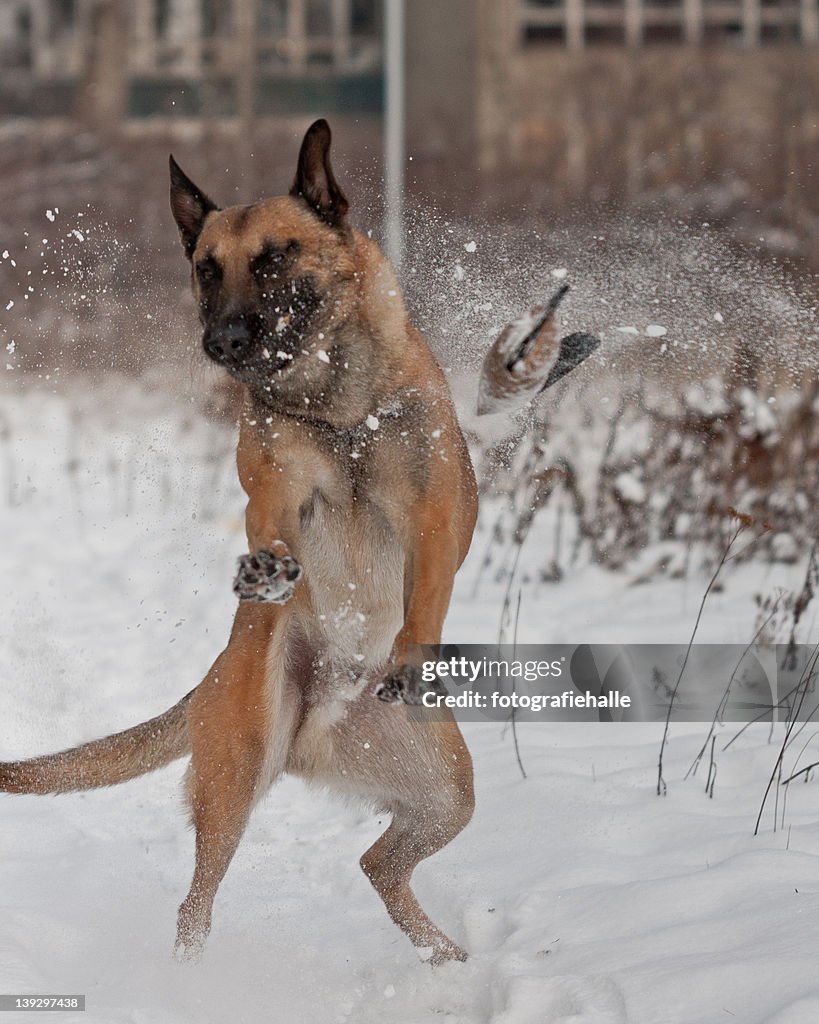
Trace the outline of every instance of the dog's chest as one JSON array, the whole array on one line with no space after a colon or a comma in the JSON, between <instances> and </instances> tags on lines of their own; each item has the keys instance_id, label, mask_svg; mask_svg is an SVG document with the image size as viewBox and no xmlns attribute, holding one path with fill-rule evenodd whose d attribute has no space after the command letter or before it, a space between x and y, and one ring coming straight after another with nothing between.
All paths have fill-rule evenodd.
<instances>
[{"instance_id":1,"label":"dog's chest","mask_svg":"<svg viewBox=\"0 0 819 1024\"><path fill-rule=\"evenodd\" d=\"M298 481L297 534L284 538L305 570L300 586L309 589L310 600L299 627L335 662L364 668L384 665L404 618L404 590L406 557L414 535L412 512L427 481L430 444L424 432L425 417L422 405L411 396L379 409L354 428L341 430L313 422L287 425L287 434L275 423L276 447L271 450L273 471L279 462L287 467L283 477Z\"/></svg>"},{"instance_id":2,"label":"dog's chest","mask_svg":"<svg viewBox=\"0 0 819 1024\"><path fill-rule=\"evenodd\" d=\"M333 502L332 497L317 490L308 505L302 509L300 556L304 569L304 584L310 588L312 610L309 631L333 661L367 668L383 664L389 655L393 641L403 622L404 555L398 536L380 507L364 495L357 495L351 503Z\"/></svg>"}]
</instances>

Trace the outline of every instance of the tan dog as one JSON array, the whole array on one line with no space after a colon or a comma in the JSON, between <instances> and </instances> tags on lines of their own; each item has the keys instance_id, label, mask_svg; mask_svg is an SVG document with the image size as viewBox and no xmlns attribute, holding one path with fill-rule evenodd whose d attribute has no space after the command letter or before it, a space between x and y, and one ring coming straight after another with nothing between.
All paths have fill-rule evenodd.
<instances>
[{"instance_id":1,"label":"tan dog","mask_svg":"<svg viewBox=\"0 0 819 1024\"><path fill-rule=\"evenodd\" d=\"M399 693L411 644L439 644L455 573L467 553L476 517L476 482L443 374L421 336L411 327L396 278L376 244L346 224L347 202L330 168L330 128L319 120L306 133L291 195L220 211L171 160L171 205L192 270L207 354L246 386L237 460L247 498L246 529L251 556L244 557L234 586L240 600L229 642L199 687L164 714L131 730L55 755L0 765L0 791L42 793L81 790L125 781L191 753L187 786L196 834L196 864L191 890L180 908L177 943L181 952L197 951L209 931L213 900L255 803L285 770L363 798L393 816L391 825L360 861L391 916L418 947L431 947L434 962L466 954L427 918L409 887L416 864L448 843L469 821L473 808L472 764L454 719L426 723L409 717L405 706L376 699L374 690L388 672L386 693Z\"/></svg>"},{"instance_id":2,"label":"tan dog","mask_svg":"<svg viewBox=\"0 0 819 1024\"><path fill-rule=\"evenodd\" d=\"M163 715L126 731L58 754L0 765L0 791L21 793L57 793L117 784L192 754L186 780L196 837L196 866L190 891L179 910L177 948L184 956L198 952L209 930L214 896L245 829L252 807L286 770L361 798L393 815L389 828L360 861L394 921L418 947L431 947L433 963L467 955L425 915L409 886L414 867L458 835L473 813L472 763L457 724L447 713L426 722L396 701L417 702L422 686L412 647L439 644L455 575L469 548L476 517L476 484L443 372L408 317L395 275L375 243L346 224L347 202L330 168L330 127L319 120L306 133L290 195L221 210L171 161L171 205L191 267L206 353L245 387L237 465L247 497L246 528L250 554L242 558L234 588L240 600L228 644L199 686ZM488 359L483 401L506 400L522 380L529 396L534 351L555 380L580 360L588 345L559 346L550 318L555 302L504 334Z\"/></svg>"}]
</instances>

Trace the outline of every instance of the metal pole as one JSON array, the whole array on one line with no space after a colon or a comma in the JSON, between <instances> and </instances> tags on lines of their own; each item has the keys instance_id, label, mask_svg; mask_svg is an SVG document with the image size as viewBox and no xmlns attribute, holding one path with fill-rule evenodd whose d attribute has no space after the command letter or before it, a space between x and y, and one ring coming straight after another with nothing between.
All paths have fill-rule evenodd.
<instances>
[{"instance_id":1,"label":"metal pole","mask_svg":"<svg viewBox=\"0 0 819 1024\"><path fill-rule=\"evenodd\" d=\"M243 0L235 5L236 30L239 58L236 74L236 107L241 143L238 147L239 157L237 164L242 180L242 190L247 194L255 193L254 166L251 153L254 147L258 50L256 42L257 24L257 0Z\"/></svg>"},{"instance_id":2,"label":"metal pole","mask_svg":"<svg viewBox=\"0 0 819 1024\"><path fill-rule=\"evenodd\" d=\"M404 245L403 212L405 162L405 7L404 0L384 0L385 16L385 106L384 145L385 183L385 233L387 253L396 270L400 273Z\"/></svg>"}]
</instances>

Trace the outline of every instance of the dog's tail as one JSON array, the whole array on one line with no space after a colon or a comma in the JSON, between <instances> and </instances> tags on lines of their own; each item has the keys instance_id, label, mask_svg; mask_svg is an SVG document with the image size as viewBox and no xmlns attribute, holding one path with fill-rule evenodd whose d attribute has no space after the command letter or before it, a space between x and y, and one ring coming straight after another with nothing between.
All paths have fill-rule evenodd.
<instances>
[{"instance_id":1,"label":"dog's tail","mask_svg":"<svg viewBox=\"0 0 819 1024\"><path fill-rule=\"evenodd\" d=\"M14 762L0 762L0 792L35 794L53 794L86 790L118 784L165 766L189 752L191 748L186 719L187 704L195 691L191 691L175 705L157 717L121 732L57 753Z\"/></svg>"}]
</instances>

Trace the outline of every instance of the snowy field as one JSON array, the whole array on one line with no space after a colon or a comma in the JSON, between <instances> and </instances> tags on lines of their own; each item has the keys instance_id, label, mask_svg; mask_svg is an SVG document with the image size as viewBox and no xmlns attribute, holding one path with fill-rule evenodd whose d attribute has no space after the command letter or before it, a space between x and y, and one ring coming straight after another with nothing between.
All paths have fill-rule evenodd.
<instances>
[{"instance_id":1,"label":"snowy field","mask_svg":"<svg viewBox=\"0 0 819 1024\"><path fill-rule=\"evenodd\" d=\"M814 1024L819 1018L819 781L792 787L777 831L768 812L758 838L752 830L784 728L754 727L721 753L738 726L720 728L714 798L705 797L703 777L682 781L708 726L674 726L666 756L667 797L654 796L661 726L529 724L518 727L526 780L519 773L508 727L470 722L463 728L476 764L477 812L466 832L416 872L416 889L431 915L473 954L467 963L429 969L390 921L356 862L385 825L369 813L285 778L258 808L217 899L213 933L202 965L181 968L171 958L176 909L190 882L194 847L180 796L181 763L117 789L53 798L0 796L0 992L86 993L88 1012L59 1018L106 1024L171 1024L220 1022L563 1024ZM45 392L3 393L0 402L0 759L43 753L126 727L164 710L198 681L224 643L235 606L229 583L243 546L242 501L231 463L231 434L161 392L122 381L68 400ZM523 593L518 639L522 642L688 642L706 581L696 577L632 586L629 575L587 566ZM745 644L758 622L753 595L800 588L805 566L759 563L732 568L708 603L698 639ZM486 541L485 527L459 577L446 633L451 641L484 641L497 635L505 586L487 573L475 598L472 587ZM812 607L801 640L819 639ZM537 556L537 534L526 551Z\"/></svg>"}]
</instances>

